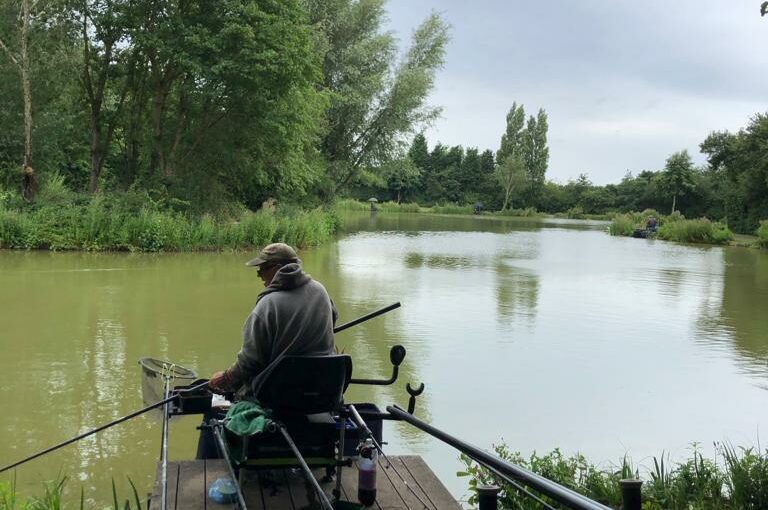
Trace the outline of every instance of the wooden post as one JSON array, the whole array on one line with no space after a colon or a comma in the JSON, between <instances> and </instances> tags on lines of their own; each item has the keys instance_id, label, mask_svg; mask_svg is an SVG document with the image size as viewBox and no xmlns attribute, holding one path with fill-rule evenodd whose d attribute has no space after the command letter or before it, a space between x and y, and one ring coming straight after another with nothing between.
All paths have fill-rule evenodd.
<instances>
[{"instance_id":1,"label":"wooden post","mask_svg":"<svg viewBox=\"0 0 768 510\"><path fill-rule=\"evenodd\" d=\"M498 506L498 494L501 490L500 487L493 485L481 485L477 487L479 510L497 510Z\"/></svg>"},{"instance_id":2,"label":"wooden post","mask_svg":"<svg viewBox=\"0 0 768 510\"><path fill-rule=\"evenodd\" d=\"M620 484L622 495L622 503L621 510L641 510L642 503L641 498L641 488L643 481L636 479L620 479Z\"/></svg>"}]
</instances>

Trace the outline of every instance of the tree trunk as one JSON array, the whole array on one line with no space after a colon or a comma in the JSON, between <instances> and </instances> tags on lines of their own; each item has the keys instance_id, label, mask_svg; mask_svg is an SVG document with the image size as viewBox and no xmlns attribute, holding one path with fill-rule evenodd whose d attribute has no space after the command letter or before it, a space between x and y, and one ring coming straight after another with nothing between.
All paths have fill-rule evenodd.
<instances>
[{"instance_id":1,"label":"tree trunk","mask_svg":"<svg viewBox=\"0 0 768 510\"><path fill-rule=\"evenodd\" d=\"M101 171L103 167L104 156L101 150L101 142L97 132L95 130L92 134L91 155L91 171L89 185L89 192L93 194L98 191L98 185Z\"/></svg>"},{"instance_id":2,"label":"tree trunk","mask_svg":"<svg viewBox=\"0 0 768 510\"><path fill-rule=\"evenodd\" d=\"M25 137L23 170L22 183L22 195L28 201L33 201L35 193L35 183L34 174L32 170L32 101L30 71L30 62L28 36L30 21L30 0L22 0L21 52L21 63L20 68L24 106L24 133Z\"/></svg>"},{"instance_id":3,"label":"tree trunk","mask_svg":"<svg viewBox=\"0 0 768 510\"><path fill-rule=\"evenodd\" d=\"M674 214L676 205L676 194L673 194L673 200L671 214Z\"/></svg>"}]
</instances>

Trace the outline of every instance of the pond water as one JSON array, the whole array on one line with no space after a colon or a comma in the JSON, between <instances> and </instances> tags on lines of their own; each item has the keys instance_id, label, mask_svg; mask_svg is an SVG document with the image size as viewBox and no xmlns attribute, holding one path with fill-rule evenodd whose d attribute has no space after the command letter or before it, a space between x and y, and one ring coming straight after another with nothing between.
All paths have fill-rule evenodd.
<instances>
[{"instance_id":1,"label":"pond water","mask_svg":"<svg viewBox=\"0 0 768 510\"><path fill-rule=\"evenodd\" d=\"M748 249L693 246L608 236L603 222L388 214L350 216L339 241L301 252L306 271L324 283L338 306L341 323L398 300L402 308L337 335L337 345L354 357L355 377L385 377L389 374L388 350L401 343L408 351L398 384L388 387L351 387L346 400L407 405L406 381L427 386L417 405L417 416L467 441L486 448L503 439L513 450L581 452L591 461L606 466L628 454L637 465L652 465L651 457L667 451L673 459L689 456L692 441L710 454L716 440L752 447L760 441L761 425L768 423L768 253ZM164 358L197 370L202 377L229 365L240 346L240 327L262 285L253 270L243 265L250 253L182 254L97 254L0 251L0 466L142 407L137 359L143 356ZM130 476L141 492L150 491L159 449L161 428L157 417L147 416L127 422L19 468L16 476L23 493L60 473L69 475L71 491L108 503L114 478L123 497L129 496L125 476ZM463 496L467 481L454 476L460 465L455 451L404 424L386 423L387 452L422 454L455 496ZM183 459L194 457L197 416L172 421L170 458Z\"/></svg>"}]
</instances>

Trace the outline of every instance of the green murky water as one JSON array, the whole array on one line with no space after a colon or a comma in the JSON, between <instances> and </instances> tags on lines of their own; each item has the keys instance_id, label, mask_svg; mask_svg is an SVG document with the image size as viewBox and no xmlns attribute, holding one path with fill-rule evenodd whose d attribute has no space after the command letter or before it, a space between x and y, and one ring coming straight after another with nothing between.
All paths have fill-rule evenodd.
<instances>
[{"instance_id":1,"label":"green murky water","mask_svg":"<svg viewBox=\"0 0 768 510\"><path fill-rule=\"evenodd\" d=\"M409 349L400 380L394 387L350 389L347 400L406 404L405 382L427 384L416 413L441 428L481 447L502 439L521 452L546 451L558 446L568 453L579 451L595 462L617 461L626 453L641 464L664 451L675 457L687 456L690 443L698 440L708 452L713 441L729 440L742 445L757 445L760 426L768 423L768 253L745 249L689 246L608 236L599 222L382 215L357 215L348 220L349 233L333 244L301 253L307 271L325 284L337 304L341 323L398 300L403 308L337 335L337 344L353 356L357 377L387 376L389 346L400 343ZM141 407L137 358L149 355L172 360L207 375L228 365L239 348L241 325L261 287L254 271L243 267L250 254L105 254L0 252L0 464L5 464ZM154 417L141 417L19 468L16 476L24 493L60 472L69 475L74 493L82 485L93 500L109 502L111 477L127 497L125 477L129 475L143 492L150 489L160 445L160 424ZM389 422L384 430L390 453L421 453L458 498L466 482L453 476L459 465L454 451L403 425ZM174 419L171 430L171 458L194 457L197 418Z\"/></svg>"}]
</instances>

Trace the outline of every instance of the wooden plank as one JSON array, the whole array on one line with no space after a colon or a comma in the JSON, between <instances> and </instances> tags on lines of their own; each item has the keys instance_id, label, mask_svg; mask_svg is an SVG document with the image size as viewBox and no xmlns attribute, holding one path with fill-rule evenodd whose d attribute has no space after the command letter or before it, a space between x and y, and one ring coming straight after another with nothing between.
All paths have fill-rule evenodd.
<instances>
[{"instance_id":1,"label":"wooden plank","mask_svg":"<svg viewBox=\"0 0 768 510\"><path fill-rule=\"evenodd\" d=\"M319 508L319 497L313 484L308 481L303 471L298 469L285 471L292 501L294 506L297 510L301 510L313 508ZM336 485L335 478L329 481L323 482L325 474L325 468L315 468L313 473L321 488L331 502L333 499L333 490Z\"/></svg>"},{"instance_id":2,"label":"wooden plank","mask_svg":"<svg viewBox=\"0 0 768 510\"><path fill-rule=\"evenodd\" d=\"M450 510L461 510L461 507L441 481L437 477L424 461L422 457L414 455L398 456L409 474L429 498L430 502L434 508Z\"/></svg>"},{"instance_id":3,"label":"wooden plank","mask_svg":"<svg viewBox=\"0 0 768 510\"><path fill-rule=\"evenodd\" d=\"M175 501L172 507L170 498L168 508L178 510L205 510L207 496L206 492L205 465L205 461L179 461L178 480Z\"/></svg>"},{"instance_id":4,"label":"wooden plank","mask_svg":"<svg viewBox=\"0 0 768 510\"><path fill-rule=\"evenodd\" d=\"M178 485L179 464L176 462L168 462L167 469L168 499L168 509L175 509L176 493ZM161 466L158 462L154 487L152 495L150 499L150 509L155 510L162 508Z\"/></svg>"},{"instance_id":5,"label":"wooden plank","mask_svg":"<svg viewBox=\"0 0 768 510\"><path fill-rule=\"evenodd\" d=\"M358 502L357 496L358 478L358 469L357 469L356 460L351 467L344 467L342 471L342 495L346 500L354 503ZM372 508L380 510L382 508L379 504L379 496Z\"/></svg>"},{"instance_id":6,"label":"wooden plank","mask_svg":"<svg viewBox=\"0 0 768 510\"><path fill-rule=\"evenodd\" d=\"M377 468L376 488L377 486L376 501L372 508L392 510L408 510L408 506L407 502L393 484L390 478L384 470L384 464L380 464ZM352 467L345 469L342 475L342 483L348 497L348 501L357 502L358 476L357 460Z\"/></svg>"},{"instance_id":7,"label":"wooden plank","mask_svg":"<svg viewBox=\"0 0 768 510\"><path fill-rule=\"evenodd\" d=\"M295 510L288 485L285 470L270 470L258 471L258 480L261 487L264 507L270 510Z\"/></svg>"},{"instance_id":8,"label":"wooden plank","mask_svg":"<svg viewBox=\"0 0 768 510\"><path fill-rule=\"evenodd\" d=\"M432 510L429 500L417 484L410 476L400 458L395 456L388 456L391 465L384 458L379 458L377 478L377 489L382 486L383 479L387 479L391 484L398 497L393 503L400 506L394 506L391 508L404 508L414 510ZM382 507L386 509L390 508L388 500L382 499Z\"/></svg>"},{"instance_id":9,"label":"wooden plank","mask_svg":"<svg viewBox=\"0 0 768 510\"><path fill-rule=\"evenodd\" d=\"M223 459L208 459L198 462L203 462L205 467L204 471L205 475L204 485L205 495L204 493L205 510L217 510L225 508L236 508L236 504L221 504L214 501L209 498L207 493L209 488L214 481L220 478L230 478L230 474L225 462ZM255 485L258 492L258 504L249 504L246 496L246 500L249 510L259 510L263 509L258 484Z\"/></svg>"},{"instance_id":10,"label":"wooden plank","mask_svg":"<svg viewBox=\"0 0 768 510\"><path fill-rule=\"evenodd\" d=\"M377 469L377 502L371 509L388 510L460 510L462 509L420 456L389 456L392 466L387 467L387 461L380 457ZM242 488L249 510L306 510L319 507L314 489L305 479L301 470L246 471ZM170 462L168 466L169 510L216 510L236 507L234 504L223 505L215 503L207 497L207 488L218 478L229 477L229 472L223 460ZM353 466L342 469L342 500L357 502L357 488L358 472L356 462ZM160 509L160 475L159 466L154 489L150 500L151 510ZM330 500L336 480L320 484ZM324 469L314 469L316 479L321 480L324 474Z\"/></svg>"}]
</instances>

